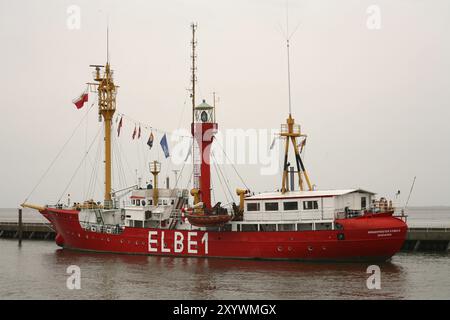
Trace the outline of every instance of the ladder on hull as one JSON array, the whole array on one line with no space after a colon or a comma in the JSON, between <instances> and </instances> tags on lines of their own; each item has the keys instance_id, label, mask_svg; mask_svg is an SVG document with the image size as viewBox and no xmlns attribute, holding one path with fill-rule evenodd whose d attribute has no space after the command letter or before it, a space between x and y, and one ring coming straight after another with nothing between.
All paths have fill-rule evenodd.
<instances>
[{"instance_id":1,"label":"ladder on hull","mask_svg":"<svg viewBox=\"0 0 450 320\"><path fill-rule=\"evenodd\" d=\"M168 229L174 229L176 226L178 222L181 217L181 210L185 203L185 199L182 197L178 198L178 199L174 209L173 210L170 217L171 217L171 220Z\"/></svg>"}]
</instances>

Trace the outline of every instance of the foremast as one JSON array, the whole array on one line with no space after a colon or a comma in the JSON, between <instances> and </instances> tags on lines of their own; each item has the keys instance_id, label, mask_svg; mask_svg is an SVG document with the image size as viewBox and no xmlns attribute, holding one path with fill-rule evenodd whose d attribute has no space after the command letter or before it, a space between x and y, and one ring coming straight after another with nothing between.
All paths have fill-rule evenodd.
<instances>
[{"instance_id":1,"label":"foremast","mask_svg":"<svg viewBox=\"0 0 450 320\"><path fill-rule=\"evenodd\" d=\"M112 122L116 107L116 93L118 87L114 84L113 75L113 71L111 70L109 60L105 66L97 65L90 65L95 68L94 75L95 85L97 85L98 99L98 108L99 116L104 120L104 147L105 155L104 153L105 177L104 208L109 209L113 207L112 194L112 171L111 148L111 140Z\"/></svg>"}]
</instances>

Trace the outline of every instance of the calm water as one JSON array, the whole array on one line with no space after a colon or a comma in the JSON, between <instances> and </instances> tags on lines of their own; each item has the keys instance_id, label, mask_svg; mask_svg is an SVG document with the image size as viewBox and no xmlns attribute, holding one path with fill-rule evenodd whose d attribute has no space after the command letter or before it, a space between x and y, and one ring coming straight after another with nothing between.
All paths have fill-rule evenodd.
<instances>
[{"instance_id":1,"label":"calm water","mask_svg":"<svg viewBox=\"0 0 450 320\"><path fill-rule=\"evenodd\" d=\"M450 258L449 254L401 253L395 256L390 263L381 264L381 290L369 290L366 286L366 269L369 264L323 264L215 259L185 258L178 258L81 253L59 249L52 241L25 241L20 249L16 241L2 239L0 243L1 253L0 262L0 299L259 299L450 299ZM66 286L67 277L66 270L69 265L78 265L81 269L81 290L69 290Z\"/></svg>"}]
</instances>

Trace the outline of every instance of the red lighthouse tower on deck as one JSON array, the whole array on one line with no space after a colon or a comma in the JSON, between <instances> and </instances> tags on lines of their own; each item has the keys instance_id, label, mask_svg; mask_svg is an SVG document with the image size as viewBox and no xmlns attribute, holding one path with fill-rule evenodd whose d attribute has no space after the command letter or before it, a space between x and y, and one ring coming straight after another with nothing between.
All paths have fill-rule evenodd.
<instances>
[{"instance_id":1,"label":"red lighthouse tower on deck","mask_svg":"<svg viewBox=\"0 0 450 320\"><path fill-rule=\"evenodd\" d=\"M215 135L217 132L218 125L215 121L215 116L214 107L207 104L204 99L202 103L194 108L194 121L191 126L191 129L194 140L194 186L193 195L196 197L195 202L202 201L205 209L211 209L211 182L210 159L211 144Z\"/></svg>"},{"instance_id":2,"label":"red lighthouse tower on deck","mask_svg":"<svg viewBox=\"0 0 450 320\"><path fill-rule=\"evenodd\" d=\"M194 207L187 210L186 217L192 225L202 227L220 226L228 222L233 217L227 213L227 209L220 207L220 201L212 207L211 202L211 171L210 166L211 146L213 139L217 132L218 125L215 118L215 109L212 105L207 104L205 100L197 106L195 100L196 78L196 56L195 49L197 43L195 39L196 24L192 24L192 70L192 90L191 94L192 102L192 118L191 131L193 138L193 148L192 152L193 158L193 176L194 185L191 194L194 198Z\"/></svg>"},{"instance_id":3,"label":"red lighthouse tower on deck","mask_svg":"<svg viewBox=\"0 0 450 320\"><path fill-rule=\"evenodd\" d=\"M192 32L192 52L191 56L192 60L192 65L191 69L192 73L191 79L192 83L191 93L192 103L192 118L191 131L193 138L193 148L194 186L191 193L194 197L194 205L198 205L199 201L203 203L202 207L206 213L211 210L211 183L210 160L210 149L213 138L217 131L217 123L215 123L215 115L214 108L208 104L204 100L200 105L196 105L196 51L195 51L197 43L195 37L197 25L193 23L191 24Z\"/></svg>"}]
</instances>

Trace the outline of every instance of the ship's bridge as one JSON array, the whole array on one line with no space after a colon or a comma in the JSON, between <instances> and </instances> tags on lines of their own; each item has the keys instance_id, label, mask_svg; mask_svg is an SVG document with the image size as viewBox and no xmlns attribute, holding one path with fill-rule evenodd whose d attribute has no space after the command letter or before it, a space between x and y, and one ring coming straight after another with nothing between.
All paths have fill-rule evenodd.
<instances>
[{"instance_id":1,"label":"ship's bridge","mask_svg":"<svg viewBox=\"0 0 450 320\"><path fill-rule=\"evenodd\" d=\"M176 188L172 189L157 188L159 189L149 188L146 189L138 189L133 191L128 202L125 206L125 225L129 227L140 227L165 228L169 227L171 223L178 223L181 215L181 208L188 203L189 190ZM157 197L155 198L155 192L157 192ZM158 199L156 204L154 200Z\"/></svg>"},{"instance_id":2,"label":"ship's bridge","mask_svg":"<svg viewBox=\"0 0 450 320\"><path fill-rule=\"evenodd\" d=\"M171 189L166 189L160 188L157 190L158 194L158 203L156 204L153 203L153 198L155 190L156 189L150 188L146 189L138 189L133 191L130 197L130 200L127 204L127 206L135 206L139 207L152 206L160 206L175 205L177 199L182 198L187 198L190 192L186 189L177 189L179 188Z\"/></svg>"}]
</instances>

